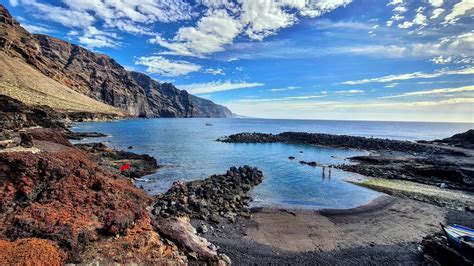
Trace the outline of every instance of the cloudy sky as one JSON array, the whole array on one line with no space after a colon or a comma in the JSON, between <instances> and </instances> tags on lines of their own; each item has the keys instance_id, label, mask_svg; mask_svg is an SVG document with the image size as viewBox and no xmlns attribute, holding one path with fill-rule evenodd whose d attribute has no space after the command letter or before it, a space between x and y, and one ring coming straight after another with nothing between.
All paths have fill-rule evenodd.
<instances>
[{"instance_id":1,"label":"cloudy sky","mask_svg":"<svg viewBox=\"0 0 474 266\"><path fill-rule=\"evenodd\" d=\"M474 0L228 0L86 0L1 0L22 25L32 32L52 35L111 56L128 69L147 73L160 82L173 82L178 88L227 106L237 114L254 117L312 119L400 120L421 121L455 121L474 122Z\"/></svg>"}]
</instances>

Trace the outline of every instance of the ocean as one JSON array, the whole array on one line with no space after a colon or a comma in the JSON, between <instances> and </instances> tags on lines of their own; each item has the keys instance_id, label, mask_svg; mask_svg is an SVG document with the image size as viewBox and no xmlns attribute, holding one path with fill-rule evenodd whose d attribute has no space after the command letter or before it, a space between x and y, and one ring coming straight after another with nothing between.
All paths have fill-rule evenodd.
<instances>
[{"instance_id":1,"label":"ocean","mask_svg":"<svg viewBox=\"0 0 474 266\"><path fill-rule=\"evenodd\" d=\"M307 209L343 209L356 207L367 203L379 196L377 192L348 183L347 180L364 179L359 175L333 169L330 177L327 168L324 175L321 167L314 167L299 164L299 160L314 161L324 165L344 163L350 163L346 158L353 156L367 154L362 151L277 143L267 144L235 144L216 142L217 138L241 132L253 132L276 133L287 131L296 131L320 133L340 134L415 141L423 139L428 140L448 137L454 134L473 128L473 124L461 123L388 122L364 121L289 120L259 119L205 119L161 118L157 119L137 119L106 122L87 122L75 124L74 131L94 131L112 135L105 138L86 139L82 142L105 142L113 148L126 150L128 146L133 146L132 152L148 154L156 158L163 167L156 173L145 177L136 183L152 195L165 192L175 180L187 181L205 178L213 174L225 173L231 166L251 165L263 171L265 178L262 184L256 187L251 193L254 199L253 207L277 207ZM295 160L287 159L294 155Z\"/></svg>"}]
</instances>

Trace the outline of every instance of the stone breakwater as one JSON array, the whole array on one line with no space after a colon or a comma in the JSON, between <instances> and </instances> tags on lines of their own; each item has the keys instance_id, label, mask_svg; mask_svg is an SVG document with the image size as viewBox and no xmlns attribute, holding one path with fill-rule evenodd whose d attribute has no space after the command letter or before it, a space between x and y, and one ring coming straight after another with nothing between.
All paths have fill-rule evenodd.
<instances>
[{"instance_id":1,"label":"stone breakwater","mask_svg":"<svg viewBox=\"0 0 474 266\"><path fill-rule=\"evenodd\" d=\"M172 216L187 216L213 222L218 223L221 218L225 218L230 222L234 222L237 215L247 217L250 215L247 206L251 199L247 194L253 187L261 183L263 179L263 174L259 169L246 166L237 168L235 167L230 168L225 175L214 175L206 179L185 183L176 181L167 193L156 196L157 201L152 212L153 214L165 218Z\"/></svg>"},{"instance_id":2,"label":"stone breakwater","mask_svg":"<svg viewBox=\"0 0 474 266\"><path fill-rule=\"evenodd\" d=\"M284 143L305 144L341 148L349 148L373 151L399 151L413 153L430 153L434 154L445 153L456 153L451 151L437 147L430 147L412 142L377 138L369 138L356 136L336 135L317 133L293 132L284 132L279 134L253 133L239 133L218 139L218 141L228 143L272 143L279 142Z\"/></svg>"}]
</instances>

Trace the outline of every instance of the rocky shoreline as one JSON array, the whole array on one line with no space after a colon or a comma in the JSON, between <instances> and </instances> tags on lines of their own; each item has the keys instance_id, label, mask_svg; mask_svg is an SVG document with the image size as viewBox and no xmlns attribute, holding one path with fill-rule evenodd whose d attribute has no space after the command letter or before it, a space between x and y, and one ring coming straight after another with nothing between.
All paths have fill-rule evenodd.
<instances>
[{"instance_id":1,"label":"rocky shoreline","mask_svg":"<svg viewBox=\"0 0 474 266\"><path fill-rule=\"evenodd\" d=\"M433 147L407 141L403 141L387 139L371 138L342 135L336 135L317 133L293 132L285 132L278 134L254 133L240 133L228 136L218 139L218 141L228 143L276 143L274 142L297 144L302 144L340 148L346 148L373 151L399 151L412 154L424 153L425 154L450 154L463 155L462 152L445 149L442 147Z\"/></svg>"},{"instance_id":2,"label":"rocky shoreline","mask_svg":"<svg viewBox=\"0 0 474 266\"><path fill-rule=\"evenodd\" d=\"M162 264L213 263L221 265L230 264L230 260L217 247L198 235L196 230L190 223L189 214L178 209L176 213L171 212L174 198L181 202L184 197L174 187L162 198L153 198L133 184L133 179L155 172L159 167L155 158L126 151L114 150L101 143L71 144L66 138L77 139L104 136L98 133L75 133L68 130L71 123L70 117L45 107L29 106L5 96L0 96L0 121L2 128L0 135L0 236L0 260L14 264L24 264L33 261L41 264L60 265L67 263L93 263L106 264L117 263ZM249 199L245 192L262 180L261 172L251 167L231 168L227 174L209 178L210 182L224 182L219 191L209 190L209 184L203 181L201 186L196 181L189 185L189 193L195 193L201 201L207 200L209 209L213 212L224 197L224 186L232 184L234 193L240 189L241 198L234 201L233 215L240 215ZM154 216L154 206L170 206L164 215ZM119 166L129 163L132 169L125 171L118 171Z\"/></svg>"},{"instance_id":3,"label":"rocky shoreline","mask_svg":"<svg viewBox=\"0 0 474 266\"><path fill-rule=\"evenodd\" d=\"M176 182L166 193L156 196L157 203L154 205L153 214L165 218L172 216L182 216L184 215L215 223L220 223L220 217L227 219L230 222L234 222L237 216L249 217L250 213L247 207L251 199L247 194L253 187L261 183L263 179L263 173L257 169L247 166L237 168L235 167L230 168L225 175L214 175L206 179L189 182L188 183Z\"/></svg>"},{"instance_id":4,"label":"rocky shoreline","mask_svg":"<svg viewBox=\"0 0 474 266\"><path fill-rule=\"evenodd\" d=\"M427 256L425 261L438 260L435 250L446 250L447 244L434 233L439 232L438 222L456 222L471 226L474 215L469 208L452 211L441 204L420 198L412 193L388 193L397 196L355 210L310 212L273 209L248 209L250 199L248 192L263 181L263 172L248 166L230 168L226 173L187 183L177 182L165 193L152 197L133 185L133 179L154 172L160 167L155 159L149 156L111 149L102 143L72 144L65 138L103 137L98 133L72 133L68 128L71 121L68 117L7 99L12 106L0 108L0 124L10 126L0 134L0 144L7 143L6 147L0 148L0 247L9 253L0 252L0 260L14 263L25 263L21 259L59 265L66 263L207 264L225 265L230 263L335 264L378 264L421 263L423 259L419 251L423 238ZM470 193L472 186L472 151L460 147L346 136L290 132L276 135L252 133L237 134L221 140L225 142L262 143L275 142L294 143L371 150L370 155L350 158L358 164L329 166L388 180L407 180L457 192ZM328 167L319 163L298 160L297 156L288 156L292 161L314 167ZM126 162L132 165L131 171L122 172L117 169Z\"/></svg>"},{"instance_id":5,"label":"rocky shoreline","mask_svg":"<svg viewBox=\"0 0 474 266\"><path fill-rule=\"evenodd\" d=\"M360 174L373 179L357 184L398 197L421 202L426 202L431 205L460 210L455 217L470 217L459 220L448 214L445 219L455 223L460 223L472 227L474 218L472 205L474 201L474 166L472 144L474 140L474 129L442 140L413 142L382 139L311 133L295 132L286 132L278 134L248 133L241 133L218 139L218 141L229 143L271 143L278 142L364 150L371 152L368 156L359 156L348 158L353 164L331 165L323 165L316 162L299 161L299 163L315 167L333 167ZM424 263L433 264L450 265L454 264L467 265L471 262L449 246L446 240L440 233L438 228L432 234L426 235L421 243L425 251ZM291 160L297 161L295 156L289 156Z\"/></svg>"},{"instance_id":6,"label":"rocky shoreline","mask_svg":"<svg viewBox=\"0 0 474 266\"><path fill-rule=\"evenodd\" d=\"M423 144L405 141L337 135L297 132L285 132L278 134L250 133L240 133L222 138L217 141L229 143L271 143L275 142L290 143L365 150L370 151L370 155L349 158L354 164L330 165L333 167L371 177L406 180L455 189L474 192L474 164L471 159L473 155L471 150L435 145L424 143ZM300 161L300 164L324 167L317 162L310 162Z\"/></svg>"}]
</instances>

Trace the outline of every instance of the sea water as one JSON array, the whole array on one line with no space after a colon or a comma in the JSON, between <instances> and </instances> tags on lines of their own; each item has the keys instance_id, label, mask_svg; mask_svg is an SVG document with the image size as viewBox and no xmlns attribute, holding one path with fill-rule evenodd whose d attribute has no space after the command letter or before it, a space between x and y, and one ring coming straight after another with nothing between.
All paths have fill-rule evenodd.
<instances>
[{"instance_id":1,"label":"sea water","mask_svg":"<svg viewBox=\"0 0 474 266\"><path fill-rule=\"evenodd\" d=\"M179 180L187 181L206 178L210 175L224 173L232 166L250 165L258 168L264 172L265 180L251 192L254 199L253 206L262 206L312 209L331 208L335 209L352 208L365 204L381 194L374 191L351 184L346 180L363 178L358 175L333 169L330 177L328 167L323 175L323 168L299 164L300 160L317 162L322 165L350 163L346 158L353 156L368 154L366 152L348 149L341 149L277 143L265 144L235 144L216 142L217 138L241 132L279 133L286 131L295 131L351 135L406 140L413 140L444 138L471 128L473 124L396 122L336 121L306 120L227 119L184 119L161 118L157 119L139 119L104 122L92 122L78 123L73 130L80 131L95 131L111 135L111 137L90 139L84 141L91 142L107 141L112 148L127 150L128 145L134 147L131 151L150 155L156 158L159 164L164 166L158 172L136 182L137 186L141 186L150 194L164 193L173 182ZM288 156L294 156L295 160L290 160Z\"/></svg>"}]
</instances>

